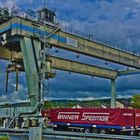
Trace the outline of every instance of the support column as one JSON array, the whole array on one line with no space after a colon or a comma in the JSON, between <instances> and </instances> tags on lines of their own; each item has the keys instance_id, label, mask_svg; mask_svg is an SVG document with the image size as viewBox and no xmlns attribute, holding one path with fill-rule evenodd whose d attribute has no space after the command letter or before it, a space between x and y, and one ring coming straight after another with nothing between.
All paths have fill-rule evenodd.
<instances>
[{"instance_id":1,"label":"support column","mask_svg":"<svg viewBox=\"0 0 140 140\"><path fill-rule=\"evenodd\" d=\"M111 82L111 108L115 108L116 106L116 79L112 79Z\"/></svg>"},{"instance_id":2,"label":"support column","mask_svg":"<svg viewBox=\"0 0 140 140\"><path fill-rule=\"evenodd\" d=\"M24 65L25 70L26 74L27 84L29 97L31 102L31 107L35 107L36 105L40 100L40 96L39 75L40 63L39 56L41 49L41 42L39 41L32 40L31 38L23 37L20 40L20 44L22 52ZM34 45L35 43L36 47Z\"/></svg>"},{"instance_id":3,"label":"support column","mask_svg":"<svg viewBox=\"0 0 140 140\"><path fill-rule=\"evenodd\" d=\"M31 127L29 130L29 140L42 140L42 128L40 127Z\"/></svg>"}]
</instances>

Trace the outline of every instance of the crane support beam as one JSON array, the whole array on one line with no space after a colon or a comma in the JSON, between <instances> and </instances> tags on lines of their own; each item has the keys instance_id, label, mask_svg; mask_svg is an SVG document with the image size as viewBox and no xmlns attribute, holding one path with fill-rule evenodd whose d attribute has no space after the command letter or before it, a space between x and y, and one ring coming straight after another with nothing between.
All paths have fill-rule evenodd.
<instances>
[{"instance_id":1,"label":"crane support beam","mask_svg":"<svg viewBox=\"0 0 140 140\"><path fill-rule=\"evenodd\" d=\"M116 80L114 79L112 80L111 81L111 108L116 108Z\"/></svg>"},{"instance_id":2,"label":"crane support beam","mask_svg":"<svg viewBox=\"0 0 140 140\"><path fill-rule=\"evenodd\" d=\"M39 74L38 70L39 64L39 55L41 48L41 43L39 41L33 40L30 38L29 38L24 37L20 38L20 44L22 52L24 67L26 74L27 83L28 87L28 92L31 102L31 106L34 107L40 102L40 98L39 81ZM35 50L34 48L34 45L32 44L34 44L38 45L38 48L37 46Z\"/></svg>"},{"instance_id":3,"label":"crane support beam","mask_svg":"<svg viewBox=\"0 0 140 140\"><path fill-rule=\"evenodd\" d=\"M6 48L1 46L0 49L0 57L1 59L10 60L11 58L12 52L11 52L7 49Z\"/></svg>"},{"instance_id":4,"label":"crane support beam","mask_svg":"<svg viewBox=\"0 0 140 140\"><path fill-rule=\"evenodd\" d=\"M113 48L107 45L99 43L95 41L92 40L91 41L89 36L85 37L84 34L80 35L79 36L80 32L73 34L72 31L65 31L67 30L63 28L61 31L59 31L52 35L48 38L46 38L46 42L51 44L51 46L60 48L78 53L89 56L98 58L116 63L128 66L135 68L140 68L140 56L133 54L132 53L123 51L119 49ZM37 37L41 39L45 34L46 36L46 37L51 33L52 33L55 28L49 25L47 25L46 24L45 29L43 24L29 20L17 17L10 19L8 22L4 23L0 26L0 33L6 33L8 37L9 36L18 35L30 37L32 36Z\"/></svg>"},{"instance_id":5,"label":"crane support beam","mask_svg":"<svg viewBox=\"0 0 140 140\"><path fill-rule=\"evenodd\" d=\"M93 76L100 77L108 79L115 79L117 77L118 73L117 71L112 70L99 67L92 65L90 65L74 61L65 59L52 56L51 57L51 62L52 60L51 67L52 68L60 70L72 72L81 74ZM0 59L2 58L6 60L16 60L16 59L21 61L22 57L22 53L20 52L12 52L6 48L4 47L0 47ZM7 52L6 53L3 58L3 52Z\"/></svg>"},{"instance_id":6,"label":"crane support beam","mask_svg":"<svg viewBox=\"0 0 140 140\"><path fill-rule=\"evenodd\" d=\"M101 71L101 74L102 72L103 74L102 69L103 71L104 69L100 67L89 65L85 64L72 61L67 60L60 58L56 58L58 57L51 56L52 61L51 66L52 68L66 71L70 71L72 72L79 73L79 71L73 71L72 67L71 69L67 67L61 65L68 64L72 63L71 66L77 65L75 64L77 63L83 65L89 69L89 66L93 68L90 69L95 69L98 70L96 69L100 70L97 72ZM0 59L11 60L21 60L22 58L22 53L20 52L11 51L6 48L1 46L0 49ZM125 76L129 75L140 74L140 70L138 69L125 70L119 71L117 72L112 70L106 69L105 70L106 71L108 71L107 74L108 72L107 76L101 76L108 79L112 79L118 76ZM100 78L99 73L96 75L94 71L96 70L94 70L93 73L80 72L81 74L98 76L99 76ZM58 62L58 66L57 64L56 62Z\"/></svg>"},{"instance_id":7,"label":"crane support beam","mask_svg":"<svg viewBox=\"0 0 140 140\"><path fill-rule=\"evenodd\" d=\"M140 70L138 69L129 69L131 70L126 70L118 71L118 76L125 76L129 75L140 74Z\"/></svg>"},{"instance_id":8,"label":"crane support beam","mask_svg":"<svg viewBox=\"0 0 140 140\"><path fill-rule=\"evenodd\" d=\"M93 76L100 77L108 79L115 79L117 76L117 71L115 71L108 69L103 68L92 65L90 65L74 61L60 58L56 57L51 57L52 62L51 65L52 68L60 70L72 72L81 74Z\"/></svg>"},{"instance_id":9,"label":"crane support beam","mask_svg":"<svg viewBox=\"0 0 140 140\"><path fill-rule=\"evenodd\" d=\"M7 48L0 46L0 59L8 60L17 59L21 59L21 55L22 57L21 53L17 53L16 51L9 51Z\"/></svg>"}]
</instances>

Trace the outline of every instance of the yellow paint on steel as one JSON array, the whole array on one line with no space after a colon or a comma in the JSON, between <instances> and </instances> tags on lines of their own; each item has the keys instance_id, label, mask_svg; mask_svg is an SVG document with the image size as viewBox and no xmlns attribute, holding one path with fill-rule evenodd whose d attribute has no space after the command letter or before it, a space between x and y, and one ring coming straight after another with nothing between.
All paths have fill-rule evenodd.
<instances>
[{"instance_id":1,"label":"yellow paint on steel","mask_svg":"<svg viewBox=\"0 0 140 140\"><path fill-rule=\"evenodd\" d=\"M15 59L21 59L22 57L22 53L20 52L11 51L4 47L0 46L0 59L10 60Z\"/></svg>"},{"instance_id":2,"label":"yellow paint on steel","mask_svg":"<svg viewBox=\"0 0 140 140\"><path fill-rule=\"evenodd\" d=\"M11 53L8 49L4 49L6 48L0 46L0 58L3 59L10 60L11 58Z\"/></svg>"},{"instance_id":3,"label":"yellow paint on steel","mask_svg":"<svg viewBox=\"0 0 140 140\"><path fill-rule=\"evenodd\" d=\"M48 42L53 46L56 47L71 51L89 56L98 58L116 63L125 65L136 68L140 68L140 56L137 56L137 55L114 48L108 47L108 46L104 44L105 45L95 42L91 41L87 39L82 38L75 35L70 34L62 31L60 31L55 34L55 38L53 38L53 37L46 40ZM33 21L17 17L12 19L7 23L4 23L8 25L8 24L19 23L20 25L21 26L13 29L12 30L12 35L20 35L29 37L32 36L38 36L38 34L37 32L33 32L36 30L41 33L41 31L44 31L44 27L43 24L40 24ZM53 30L53 29L46 25L45 30L45 31L50 32L54 31ZM74 46L68 42L68 38L69 39L76 42L77 46ZM26 30L24 26L31 28L32 28L33 31ZM3 24L0 28L1 30L5 25ZM63 38L66 40L64 42L60 39Z\"/></svg>"},{"instance_id":4,"label":"yellow paint on steel","mask_svg":"<svg viewBox=\"0 0 140 140\"><path fill-rule=\"evenodd\" d=\"M0 140L11 140L7 137L9 136L0 136Z\"/></svg>"},{"instance_id":5,"label":"yellow paint on steel","mask_svg":"<svg viewBox=\"0 0 140 140\"><path fill-rule=\"evenodd\" d=\"M93 76L105 78L110 79L116 79L118 74L117 71L115 71L108 69L103 68L95 66L82 63L74 61L69 60L56 57L52 57L51 60L52 60L51 67L57 69L61 70L68 71L81 74Z\"/></svg>"},{"instance_id":6,"label":"yellow paint on steel","mask_svg":"<svg viewBox=\"0 0 140 140\"><path fill-rule=\"evenodd\" d=\"M115 71L108 69L103 68L91 65L86 64L73 61L69 60L56 57L52 56L51 57L52 62L51 64L51 68L57 69L65 71L70 71L76 73L87 75L100 77L110 79L114 79L116 78L118 74L117 71ZM11 51L4 47L0 47L0 58L6 59L7 60L12 59L16 59L14 60L19 59L17 60L22 59L22 54L20 53L15 53L17 52L12 53ZM5 52L5 53L3 56L3 52Z\"/></svg>"}]
</instances>

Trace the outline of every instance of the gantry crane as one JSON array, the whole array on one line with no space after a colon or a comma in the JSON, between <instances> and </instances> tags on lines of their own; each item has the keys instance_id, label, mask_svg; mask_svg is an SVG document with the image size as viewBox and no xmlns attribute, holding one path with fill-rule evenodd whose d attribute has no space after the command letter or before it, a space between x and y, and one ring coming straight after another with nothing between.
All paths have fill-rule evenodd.
<instances>
[{"instance_id":1,"label":"gantry crane","mask_svg":"<svg viewBox=\"0 0 140 140\"><path fill-rule=\"evenodd\" d=\"M7 9L2 9L6 12L1 12L0 25L0 34L1 38L0 53L0 58L11 61L11 64L7 68L7 72L16 71L18 74L18 71L25 71L26 75L28 90L29 97L31 102L31 106L34 108L37 104L41 102L42 98L42 80L45 78L50 78L54 77L53 68L56 69L94 76L110 79L112 84L111 93L111 107L114 108L116 101L116 92L115 81L117 77L128 74L130 72L122 71L122 72L92 65L91 65L53 56L52 56L44 49L54 47L77 53L82 54L86 56L95 57L99 59L110 61L115 63L135 68L137 72L139 72L140 66L140 56L133 53L128 52L121 50L117 48L113 48L111 45L107 45L105 42L101 42L94 39L94 35L89 35L67 27L62 26L59 24L55 24L54 19L55 14L51 11L51 17L48 16L49 11L46 8L39 11L39 17L31 15L22 16L9 14ZM43 18L42 15L47 15ZM132 71L135 72L135 70Z\"/></svg>"}]
</instances>

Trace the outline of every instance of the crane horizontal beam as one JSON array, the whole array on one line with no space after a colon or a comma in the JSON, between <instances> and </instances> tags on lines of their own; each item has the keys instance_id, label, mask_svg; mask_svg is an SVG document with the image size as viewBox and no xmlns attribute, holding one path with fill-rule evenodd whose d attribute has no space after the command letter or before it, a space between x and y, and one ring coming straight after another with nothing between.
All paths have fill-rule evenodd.
<instances>
[{"instance_id":1,"label":"crane horizontal beam","mask_svg":"<svg viewBox=\"0 0 140 140\"><path fill-rule=\"evenodd\" d=\"M140 68L140 56L137 55L132 53L123 51L119 49L113 48L105 44L102 44L92 40L90 40L90 36L85 37L84 34L80 35L79 36L80 32L78 32L75 34L72 33L72 31L69 31L69 32L64 29L62 30L57 32L46 38L46 42L50 43L52 45L51 46L60 48L74 52L89 56L98 58L116 63L128 66L135 68ZM56 28L53 27L49 25L47 25L46 24L45 29L43 24L30 20L25 19L17 17L13 18L7 22L3 23L0 27L0 32L1 34L7 32L8 37L10 33L11 36L16 35L18 35L30 37L32 36L40 38L42 38L44 34L46 37L56 29Z\"/></svg>"},{"instance_id":2,"label":"crane horizontal beam","mask_svg":"<svg viewBox=\"0 0 140 140\"><path fill-rule=\"evenodd\" d=\"M100 77L108 79L116 79L118 74L117 71L115 71L108 69L103 68L95 66L82 63L74 61L61 58L55 57L51 57L52 62L51 65L52 68L61 70L66 71L82 74L87 75L93 76Z\"/></svg>"},{"instance_id":3,"label":"crane horizontal beam","mask_svg":"<svg viewBox=\"0 0 140 140\"><path fill-rule=\"evenodd\" d=\"M118 71L118 76L125 76L129 75L140 74L140 70L138 69L132 69L128 70Z\"/></svg>"},{"instance_id":4,"label":"crane horizontal beam","mask_svg":"<svg viewBox=\"0 0 140 140\"><path fill-rule=\"evenodd\" d=\"M11 51L4 47L0 46L0 59L9 60L18 60L22 58L22 53L21 52Z\"/></svg>"},{"instance_id":5,"label":"crane horizontal beam","mask_svg":"<svg viewBox=\"0 0 140 140\"><path fill-rule=\"evenodd\" d=\"M91 65L89 65L73 61L60 58L52 56L51 59L52 60L51 67L55 69L64 70L62 71L67 71L89 75L100 77L100 76L104 78L113 79L117 77L118 76L125 76L129 75L140 74L140 70L138 69L125 70L119 71L117 72L112 70L106 69L99 67ZM4 47L1 46L0 49L0 59L11 60L21 60L22 58L22 53L20 52L10 51ZM76 67L80 68L82 69L77 70L76 71ZM86 69L90 69L89 71ZM93 70L95 71L92 71Z\"/></svg>"},{"instance_id":6,"label":"crane horizontal beam","mask_svg":"<svg viewBox=\"0 0 140 140\"><path fill-rule=\"evenodd\" d=\"M93 76L100 77L108 79L116 79L118 74L117 71L112 70L99 67L95 66L82 63L66 59L56 57L52 56L51 57L52 64L51 62L51 68L57 69L60 70L72 72L81 74ZM0 47L0 59L11 60L21 60L22 58L22 54L21 52L17 53L19 52L12 52L6 48L4 47ZM3 55L3 53L4 51L5 55Z\"/></svg>"}]
</instances>

